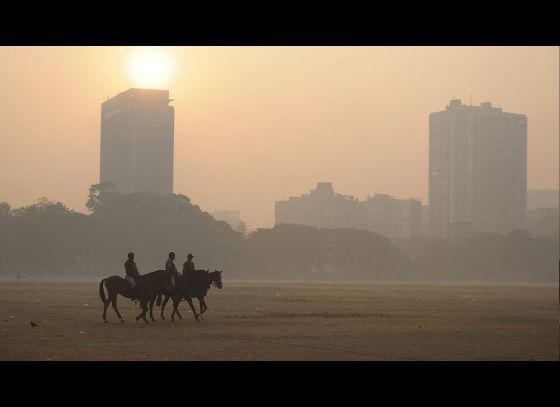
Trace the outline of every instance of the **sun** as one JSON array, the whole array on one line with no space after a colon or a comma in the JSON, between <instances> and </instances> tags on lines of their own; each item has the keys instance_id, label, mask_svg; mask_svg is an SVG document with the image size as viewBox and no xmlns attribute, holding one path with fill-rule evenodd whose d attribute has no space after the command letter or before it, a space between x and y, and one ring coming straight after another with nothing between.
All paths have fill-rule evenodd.
<instances>
[{"instance_id":1,"label":"sun","mask_svg":"<svg viewBox=\"0 0 560 407\"><path fill-rule=\"evenodd\" d=\"M169 86L173 66L171 57L166 49L159 47L142 47L133 49L128 59L128 64L127 68L128 74L135 87L150 88L161 88Z\"/></svg>"}]
</instances>

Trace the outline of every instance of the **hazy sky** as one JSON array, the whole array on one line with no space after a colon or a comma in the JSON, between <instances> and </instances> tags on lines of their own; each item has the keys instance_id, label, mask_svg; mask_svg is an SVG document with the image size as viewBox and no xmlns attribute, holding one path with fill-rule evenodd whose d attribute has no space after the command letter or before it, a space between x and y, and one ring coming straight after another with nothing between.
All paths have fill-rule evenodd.
<instances>
[{"instance_id":1,"label":"hazy sky","mask_svg":"<svg viewBox=\"0 0 560 407\"><path fill-rule=\"evenodd\" d=\"M528 188L559 188L559 49L554 47L170 47L156 50L127 47L0 47L0 200L19 208L43 196L64 202L70 208L84 212L89 185L99 181L100 105L104 99L132 87L145 87L134 70L136 58L144 52L161 52L170 63L170 79L163 78L156 86L169 89L175 110L175 150L174 191L188 196L204 210L237 209L251 228L273 226L275 201L312 190L317 181L332 181L336 191L363 199L375 192L427 200L428 178L428 113L443 110L453 96L473 105L487 100L507 111L528 115Z\"/></svg>"}]
</instances>

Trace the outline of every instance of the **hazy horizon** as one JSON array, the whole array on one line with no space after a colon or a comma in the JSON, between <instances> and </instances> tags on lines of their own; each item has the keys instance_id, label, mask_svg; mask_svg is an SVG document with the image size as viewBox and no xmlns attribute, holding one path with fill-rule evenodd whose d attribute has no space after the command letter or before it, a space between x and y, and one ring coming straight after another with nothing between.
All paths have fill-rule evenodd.
<instances>
[{"instance_id":1,"label":"hazy horizon","mask_svg":"<svg viewBox=\"0 0 560 407\"><path fill-rule=\"evenodd\" d=\"M168 81L145 86L128 69L138 47L0 47L0 200L17 207L29 204L43 196L65 203L70 208L86 213L85 203L89 185L99 182L100 106L105 99L132 87L154 87L169 90L175 112L174 193L187 195L205 211L237 210L251 228L274 226L274 201L309 192L319 180L332 182L336 191L363 199L369 194L384 193L403 198L416 197L426 204L428 185L428 121L430 112L443 110L453 97L475 105L488 101L506 111L528 116L528 189L558 189L559 180L559 47L166 47L160 49L173 64Z\"/></svg>"}]
</instances>

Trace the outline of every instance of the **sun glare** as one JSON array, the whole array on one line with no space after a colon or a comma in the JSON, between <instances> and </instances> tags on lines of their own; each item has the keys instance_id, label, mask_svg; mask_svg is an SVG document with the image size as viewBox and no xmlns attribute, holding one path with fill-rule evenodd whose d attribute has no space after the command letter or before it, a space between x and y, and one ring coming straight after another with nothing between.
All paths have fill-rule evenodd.
<instances>
[{"instance_id":1,"label":"sun glare","mask_svg":"<svg viewBox=\"0 0 560 407\"><path fill-rule=\"evenodd\" d=\"M161 88L169 86L169 82L172 74L172 61L168 53L164 49L156 47L145 47L134 49L129 58L128 63L128 74L134 86L145 88Z\"/></svg>"}]
</instances>

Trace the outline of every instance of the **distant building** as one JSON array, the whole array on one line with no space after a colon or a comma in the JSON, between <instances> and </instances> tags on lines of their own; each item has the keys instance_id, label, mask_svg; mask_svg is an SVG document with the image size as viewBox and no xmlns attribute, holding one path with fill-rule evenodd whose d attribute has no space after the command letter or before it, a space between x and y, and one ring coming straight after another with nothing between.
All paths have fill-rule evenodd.
<instances>
[{"instance_id":1,"label":"distant building","mask_svg":"<svg viewBox=\"0 0 560 407\"><path fill-rule=\"evenodd\" d=\"M362 205L365 210L365 229L375 232L392 239L414 237L422 235L422 205L420 201L416 199L397 199L385 194L376 194L372 197L369 197Z\"/></svg>"},{"instance_id":2,"label":"distant building","mask_svg":"<svg viewBox=\"0 0 560 407\"><path fill-rule=\"evenodd\" d=\"M246 233L247 231L246 225L244 221L240 217L240 212L231 210L216 210L211 214L216 220L225 221L235 230L242 233Z\"/></svg>"},{"instance_id":3,"label":"distant building","mask_svg":"<svg viewBox=\"0 0 560 407\"><path fill-rule=\"evenodd\" d=\"M559 229L559 208L551 208L543 207L541 208L534 208L527 211L526 230L533 236L551 236L558 235Z\"/></svg>"},{"instance_id":4,"label":"distant building","mask_svg":"<svg viewBox=\"0 0 560 407\"><path fill-rule=\"evenodd\" d=\"M133 88L121 93L101 104L101 143L100 166L100 183L113 182L117 191L128 193L144 191L164 194L173 192L174 121L174 108L169 105L169 90L138 89Z\"/></svg>"},{"instance_id":5,"label":"distant building","mask_svg":"<svg viewBox=\"0 0 560 407\"><path fill-rule=\"evenodd\" d=\"M283 223L298 224L312 226L319 228L358 228L360 225L360 208L359 201L353 197L335 193L331 182L319 182L314 190L307 194L296 197L291 197L287 200L277 201L275 205L275 224Z\"/></svg>"},{"instance_id":6,"label":"distant building","mask_svg":"<svg viewBox=\"0 0 560 407\"><path fill-rule=\"evenodd\" d=\"M430 114L429 135L429 190L430 228L433 235L440 236L447 236L454 233L479 232L493 232L504 233L525 227L527 196L527 119L525 115L502 112L501 108L492 107L490 103L483 103L479 106L470 106L462 104L460 100L453 99L445 110Z\"/></svg>"},{"instance_id":7,"label":"distant building","mask_svg":"<svg viewBox=\"0 0 560 407\"><path fill-rule=\"evenodd\" d=\"M559 200L560 190L556 189L542 189L538 190L527 190L527 210L537 209L544 208L559 208Z\"/></svg>"},{"instance_id":8,"label":"distant building","mask_svg":"<svg viewBox=\"0 0 560 407\"><path fill-rule=\"evenodd\" d=\"M556 189L549 189L545 190L527 190L527 209L526 230L533 236L553 236L558 234L560 227L559 222L559 210L560 212L559 197L560 191Z\"/></svg>"},{"instance_id":9,"label":"distant building","mask_svg":"<svg viewBox=\"0 0 560 407\"><path fill-rule=\"evenodd\" d=\"M414 199L397 199L385 194L376 194L363 202L354 197L336 193L331 183L321 181L311 193L275 202L275 224L283 223L307 225L319 228L348 228L368 230L378 233L389 238L404 238L421 235L422 231L422 219L421 202Z\"/></svg>"},{"instance_id":10,"label":"distant building","mask_svg":"<svg viewBox=\"0 0 560 407\"><path fill-rule=\"evenodd\" d=\"M421 209L422 219L421 223L422 225L421 233L424 237L430 235L430 217L429 206L423 204Z\"/></svg>"}]
</instances>

